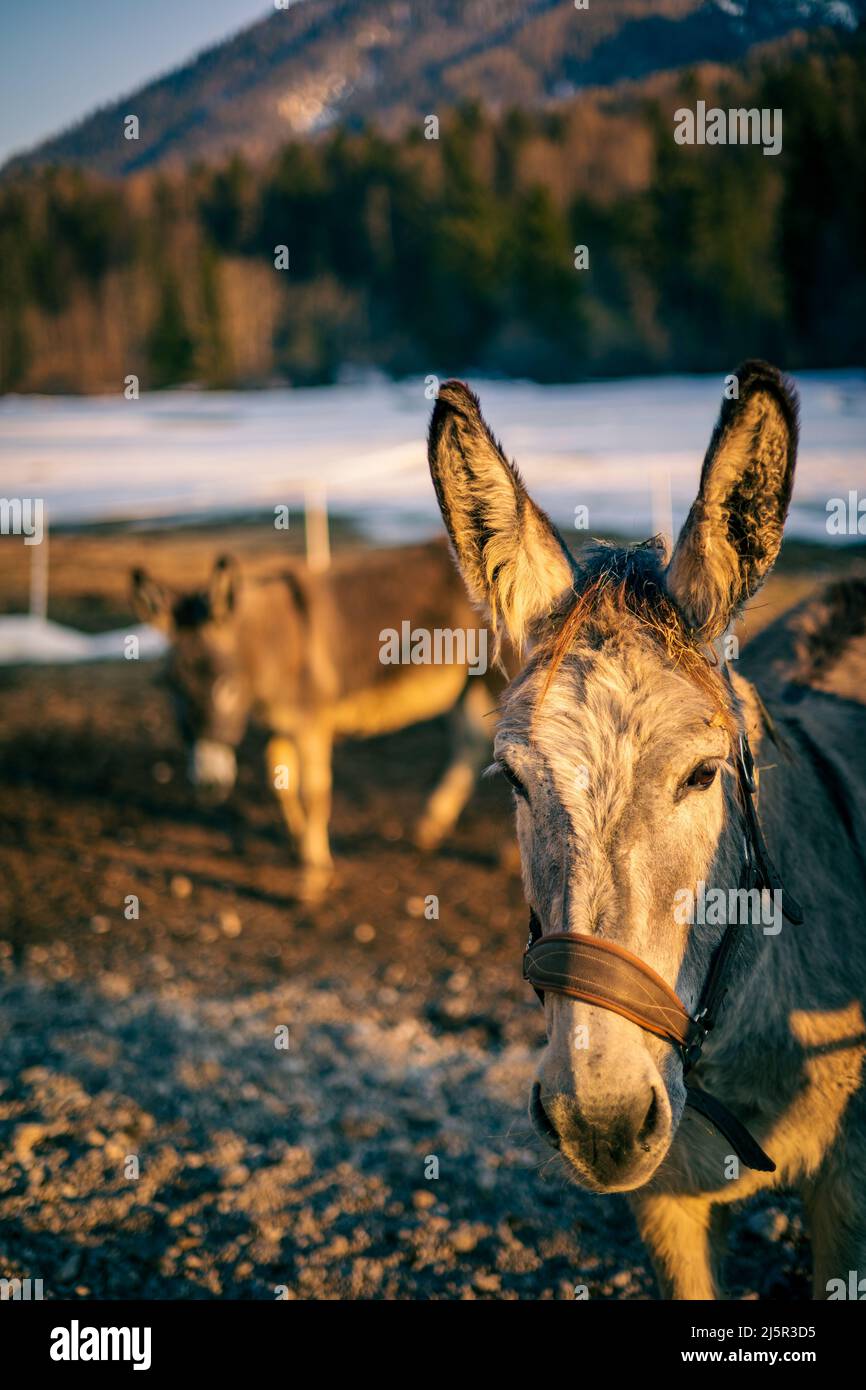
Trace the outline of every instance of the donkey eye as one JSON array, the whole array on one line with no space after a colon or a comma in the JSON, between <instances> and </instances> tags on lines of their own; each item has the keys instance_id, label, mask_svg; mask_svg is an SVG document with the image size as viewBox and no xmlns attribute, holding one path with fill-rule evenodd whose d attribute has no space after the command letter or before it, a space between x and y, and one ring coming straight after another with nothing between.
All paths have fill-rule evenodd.
<instances>
[{"instance_id":1,"label":"donkey eye","mask_svg":"<svg viewBox=\"0 0 866 1390\"><path fill-rule=\"evenodd\" d=\"M685 786L691 789L704 790L708 789L714 781L718 770L717 765L710 763L700 763L692 772L686 780Z\"/></svg>"},{"instance_id":2,"label":"donkey eye","mask_svg":"<svg viewBox=\"0 0 866 1390\"><path fill-rule=\"evenodd\" d=\"M524 785L518 776L508 764L500 760L499 767L503 775L509 783L517 795L528 802L528 794Z\"/></svg>"}]
</instances>

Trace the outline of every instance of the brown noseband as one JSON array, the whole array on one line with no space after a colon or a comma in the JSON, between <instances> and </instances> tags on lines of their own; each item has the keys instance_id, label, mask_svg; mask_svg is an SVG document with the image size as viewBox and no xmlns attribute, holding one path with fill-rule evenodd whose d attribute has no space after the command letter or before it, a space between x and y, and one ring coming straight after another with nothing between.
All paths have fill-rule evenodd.
<instances>
[{"instance_id":1,"label":"brown noseband","mask_svg":"<svg viewBox=\"0 0 866 1390\"><path fill-rule=\"evenodd\" d=\"M739 1120L721 1102L687 1078L699 1059L705 1039L714 1026L727 991L726 978L745 931L744 923L729 923L712 959L696 1015L692 1017L676 993L651 967L617 943L583 934L562 931L544 935L537 917L531 910L529 939L524 956L523 974L543 1002L547 990L616 1012L641 1028L675 1045L682 1055L688 1105L702 1114L726 1137L745 1166L762 1171L775 1171L775 1164ZM754 765L746 733L740 733L736 760L739 796L744 820L744 863L739 887L782 891L783 914L795 925L803 922L803 913L793 896L783 891L781 881L770 859L754 806Z\"/></svg>"},{"instance_id":2,"label":"brown noseband","mask_svg":"<svg viewBox=\"0 0 866 1390\"><path fill-rule=\"evenodd\" d=\"M541 995L548 990L609 1009L648 1031L684 1049L699 1043L704 1035L701 1025L690 1016L677 995L653 969L620 945L603 939L570 932L559 932L537 937L528 947L524 960L524 976Z\"/></svg>"}]
</instances>

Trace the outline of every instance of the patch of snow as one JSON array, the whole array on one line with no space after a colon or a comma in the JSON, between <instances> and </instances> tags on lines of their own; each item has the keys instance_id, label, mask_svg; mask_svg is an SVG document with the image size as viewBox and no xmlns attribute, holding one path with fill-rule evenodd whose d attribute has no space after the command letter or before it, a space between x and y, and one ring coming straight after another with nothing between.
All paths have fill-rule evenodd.
<instances>
[{"instance_id":1,"label":"patch of snow","mask_svg":"<svg viewBox=\"0 0 866 1390\"><path fill-rule=\"evenodd\" d=\"M114 397L5 397L0 402L0 495L43 498L52 524L88 521L229 515L289 506L292 527L303 526L304 493L311 485L325 490L330 510L354 521L374 540L392 543L441 530L426 459L425 441L432 403L418 378L394 383L378 379L319 388L241 392L153 392L133 408ZM534 497L572 528L577 504L589 507L589 534L649 535L653 519L653 492L669 478L675 521L682 520L695 495L701 462L720 404L724 380L719 376L644 378L555 386L471 377L491 427L520 465ZM852 370L798 373L802 425L794 504L786 533L826 540L826 500L862 486L866 471L866 374Z\"/></svg>"},{"instance_id":2,"label":"patch of snow","mask_svg":"<svg viewBox=\"0 0 866 1390\"><path fill-rule=\"evenodd\" d=\"M139 659L155 659L165 651L168 645L164 635L146 624L95 634L85 633L27 613L0 616L0 665L25 664L64 664L123 659L128 638L135 635L139 643Z\"/></svg>"}]
</instances>

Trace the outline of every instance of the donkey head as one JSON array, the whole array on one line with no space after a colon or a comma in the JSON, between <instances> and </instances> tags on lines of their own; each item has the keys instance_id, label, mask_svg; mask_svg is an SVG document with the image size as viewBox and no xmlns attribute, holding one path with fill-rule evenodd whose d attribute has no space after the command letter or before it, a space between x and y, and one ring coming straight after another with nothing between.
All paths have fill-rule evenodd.
<instances>
[{"instance_id":1,"label":"donkey head","mask_svg":"<svg viewBox=\"0 0 866 1390\"><path fill-rule=\"evenodd\" d=\"M171 642L166 678L173 696L180 733L189 750L188 770L191 782L211 800L222 800L233 787L236 776L235 750L244 734L253 697L244 674L238 637L237 607L240 587L236 564L229 557L217 559L207 589L178 593L157 582L141 569L132 571L131 599L138 618L165 631Z\"/></svg>"},{"instance_id":2,"label":"donkey head","mask_svg":"<svg viewBox=\"0 0 866 1390\"><path fill-rule=\"evenodd\" d=\"M471 599L485 611L500 642L506 638L527 656L524 667L505 693L495 744L497 764L513 787L525 893L544 932L569 931L604 937L650 964L693 1012L722 928L677 922L676 893L701 881L736 885L741 859L731 761L735 717L712 644L764 578L778 554L792 484L797 438L797 407L791 388L775 369L754 361L738 372L738 398L725 401L703 465L699 492L668 563L661 541L624 548L591 546L576 563L550 521L533 502L481 418L478 401L462 383L448 382L440 391L430 428L430 466L445 524ZM548 1038L529 1106L533 1123L562 1152L580 1183L596 1191L631 1190L647 1181L669 1148L686 1103L681 1060L673 1047L614 1012L548 992L544 998Z\"/></svg>"}]
</instances>

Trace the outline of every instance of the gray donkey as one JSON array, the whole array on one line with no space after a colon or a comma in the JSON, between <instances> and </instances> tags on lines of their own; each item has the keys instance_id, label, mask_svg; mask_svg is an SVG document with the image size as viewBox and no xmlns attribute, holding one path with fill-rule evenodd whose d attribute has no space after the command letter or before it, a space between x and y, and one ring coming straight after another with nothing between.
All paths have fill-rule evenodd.
<instances>
[{"instance_id":1,"label":"gray donkey","mask_svg":"<svg viewBox=\"0 0 866 1390\"><path fill-rule=\"evenodd\" d=\"M743 662L759 685L728 668L730 625L777 558L792 487L797 443L797 402L792 387L773 367L750 361L737 373L738 397L725 400L705 458L698 493L669 560L660 541L627 548L590 546L577 563L492 437L468 388L455 381L441 387L428 440L432 476L455 556L472 601L524 652L524 666L503 695L495 755L514 792L525 892L533 917L524 973L544 997L547 1039L529 1104L533 1124L561 1155L578 1184L596 1193L627 1191L665 1296L696 1300L716 1297L726 1218L732 1203L773 1187L795 1187L804 1199L812 1238L815 1297L856 1297L866 1292L866 1112L863 1088L866 858L866 584L843 586L748 647Z\"/></svg>"},{"instance_id":2,"label":"gray donkey","mask_svg":"<svg viewBox=\"0 0 866 1390\"><path fill-rule=\"evenodd\" d=\"M372 737L451 711L452 759L429 799L414 836L420 848L434 848L455 823L488 756L492 731L488 716L496 700L481 678L486 668L487 632L470 608L443 541L340 558L327 572L314 575L301 566L269 577L242 582L238 566L226 557L218 560L206 589L178 595L138 569L132 575L132 604L137 615L169 635L168 679L175 697L181 732L190 749L190 779L217 797L228 795L237 775L235 751L252 716L268 730L267 767L291 840L298 846L302 868L301 897L314 900L328 884L332 868L329 838L332 748L336 739Z\"/></svg>"}]
</instances>

